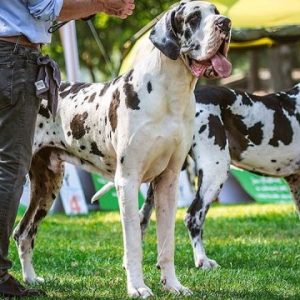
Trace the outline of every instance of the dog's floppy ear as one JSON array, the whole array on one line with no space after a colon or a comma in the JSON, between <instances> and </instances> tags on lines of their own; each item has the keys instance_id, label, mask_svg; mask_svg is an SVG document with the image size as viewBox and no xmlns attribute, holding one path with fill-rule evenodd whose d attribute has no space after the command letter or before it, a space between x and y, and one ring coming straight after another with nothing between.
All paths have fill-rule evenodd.
<instances>
[{"instance_id":1,"label":"dog's floppy ear","mask_svg":"<svg viewBox=\"0 0 300 300\"><path fill-rule=\"evenodd\" d=\"M175 18L176 10L174 9L165 14L156 24L153 28L150 34L150 39L155 46L157 48L165 55L171 59L176 60L179 56L180 52L180 48L179 41L176 35L175 22Z\"/></svg>"}]
</instances>

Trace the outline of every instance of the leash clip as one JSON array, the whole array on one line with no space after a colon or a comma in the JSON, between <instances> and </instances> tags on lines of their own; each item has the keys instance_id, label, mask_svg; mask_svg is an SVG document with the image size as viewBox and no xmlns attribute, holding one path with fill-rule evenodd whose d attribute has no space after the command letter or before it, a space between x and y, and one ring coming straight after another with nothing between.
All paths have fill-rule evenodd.
<instances>
[{"instance_id":1,"label":"leash clip","mask_svg":"<svg viewBox=\"0 0 300 300\"><path fill-rule=\"evenodd\" d=\"M60 22L53 25L48 29L48 33L52 33L51 34L55 32L61 28L63 26L69 22L70 21L63 21L65 22Z\"/></svg>"}]
</instances>

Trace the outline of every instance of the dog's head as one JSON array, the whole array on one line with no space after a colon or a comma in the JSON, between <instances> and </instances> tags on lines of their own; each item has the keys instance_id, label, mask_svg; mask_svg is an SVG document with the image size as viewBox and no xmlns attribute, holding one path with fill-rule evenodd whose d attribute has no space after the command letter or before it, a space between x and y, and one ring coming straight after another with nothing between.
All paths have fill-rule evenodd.
<instances>
[{"instance_id":1,"label":"dog's head","mask_svg":"<svg viewBox=\"0 0 300 300\"><path fill-rule=\"evenodd\" d=\"M171 59L175 60L181 57L194 76L198 77L203 76L208 78L225 77L229 76L231 72L231 63L227 60L227 56L231 34L231 20L221 15L213 4L201 1L185 1L180 1L180 4L170 9L156 24L150 34L150 39L155 46L165 55Z\"/></svg>"}]
</instances>

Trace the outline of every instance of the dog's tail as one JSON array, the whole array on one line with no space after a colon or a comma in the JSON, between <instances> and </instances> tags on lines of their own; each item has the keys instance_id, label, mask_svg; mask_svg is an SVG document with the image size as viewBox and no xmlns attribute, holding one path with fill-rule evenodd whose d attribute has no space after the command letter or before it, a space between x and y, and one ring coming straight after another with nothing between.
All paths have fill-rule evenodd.
<instances>
[{"instance_id":1,"label":"dog's tail","mask_svg":"<svg viewBox=\"0 0 300 300\"><path fill-rule=\"evenodd\" d=\"M114 183L112 182L108 182L107 184L103 186L100 190L96 192L96 194L92 197L91 202L92 203L99 199L100 198L106 193L114 187Z\"/></svg>"}]
</instances>

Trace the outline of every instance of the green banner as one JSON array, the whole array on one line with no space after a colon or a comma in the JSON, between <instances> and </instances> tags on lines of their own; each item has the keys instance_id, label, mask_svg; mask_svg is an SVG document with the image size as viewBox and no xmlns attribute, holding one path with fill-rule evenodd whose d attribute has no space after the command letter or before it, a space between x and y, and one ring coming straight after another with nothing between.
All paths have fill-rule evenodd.
<instances>
[{"instance_id":1,"label":"green banner","mask_svg":"<svg viewBox=\"0 0 300 300\"><path fill-rule=\"evenodd\" d=\"M99 202L100 208L100 210L107 211L115 211L119 210L118 200L117 195L115 188L112 188L112 189L102 196ZM91 174L93 183L96 191L100 190L108 181L105 178L98 174ZM139 192L138 203L139 201L139 208L141 207L144 202L144 198L142 194Z\"/></svg>"},{"instance_id":2,"label":"green banner","mask_svg":"<svg viewBox=\"0 0 300 300\"><path fill-rule=\"evenodd\" d=\"M283 178L277 178L264 176L260 176L247 171L246 171L233 167L231 169L231 173L238 181L247 193L256 201L260 203L287 203L293 201L292 195L290 189L288 185Z\"/></svg>"}]
</instances>

